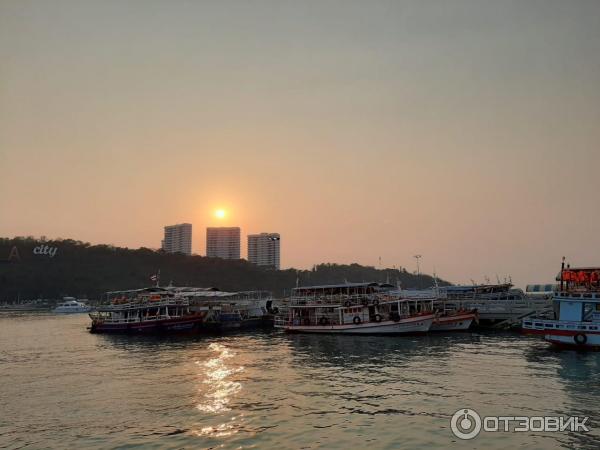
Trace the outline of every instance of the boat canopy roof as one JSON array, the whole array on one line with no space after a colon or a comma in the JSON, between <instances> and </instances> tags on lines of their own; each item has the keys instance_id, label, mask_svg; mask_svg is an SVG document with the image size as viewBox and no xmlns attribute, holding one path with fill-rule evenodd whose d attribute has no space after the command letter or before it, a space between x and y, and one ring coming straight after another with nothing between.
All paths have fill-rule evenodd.
<instances>
[{"instance_id":1,"label":"boat canopy roof","mask_svg":"<svg viewBox=\"0 0 600 450\"><path fill-rule=\"evenodd\" d=\"M555 284L531 284L526 286L526 292L529 293L552 293L552 292L557 290L558 286Z\"/></svg>"},{"instance_id":2,"label":"boat canopy roof","mask_svg":"<svg viewBox=\"0 0 600 450\"><path fill-rule=\"evenodd\" d=\"M174 295L190 297L219 298L224 298L235 297L239 298L268 297L272 294L267 291L246 291L232 292L222 291L215 287L176 287L172 286L162 287L158 287L154 286L145 288L129 290L113 291L105 293L109 297L120 296L131 297L141 294Z\"/></svg>"},{"instance_id":3,"label":"boat canopy roof","mask_svg":"<svg viewBox=\"0 0 600 450\"><path fill-rule=\"evenodd\" d=\"M295 287L292 292L296 295L308 294L313 293L333 294L355 292L363 290L364 291L373 291L377 290L390 289L394 287L393 284L373 282L346 282L348 283L322 285L306 286Z\"/></svg>"},{"instance_id":4,"label":"boat canopy roof","mask_svg":"<svg viewBox=\"0 0 600 450\"><path fill-rule=\"evenodd\" d=\"M484 293L501 292L508 291L513 285L509 283L505 283L503 284L492 284L470 285L466 285L450 286L442 287L441 289L449 293L464 293L471 292Z\"/></svg>"}]
</instances>

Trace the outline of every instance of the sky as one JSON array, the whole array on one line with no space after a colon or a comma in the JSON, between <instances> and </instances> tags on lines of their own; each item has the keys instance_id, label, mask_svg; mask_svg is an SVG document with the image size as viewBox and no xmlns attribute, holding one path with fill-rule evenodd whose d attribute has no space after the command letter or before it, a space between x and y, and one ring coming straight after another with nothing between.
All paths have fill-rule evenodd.
<instances>
[{"instance_id":1,"label":"sky","mask_svg":"<svg viewBox=\"0 0 600 450\"><path fill-rule=\"evenodd\" d=\"M552 282L564 255L574 265L600 264L600 2L594 0L304 1L3 0L0 4L0 236L44 235L131 247L159 247L164 225L189 221L194 226L193 251L204 255L206 226L241 226L242 233L281 232L282 267L308 268L323 261L416 269L414 255L421 254L421 270L458 283L509 277L517 284ZM222 220L213 215L219 207L228 212Z\"/></svg>"}]
</instances>

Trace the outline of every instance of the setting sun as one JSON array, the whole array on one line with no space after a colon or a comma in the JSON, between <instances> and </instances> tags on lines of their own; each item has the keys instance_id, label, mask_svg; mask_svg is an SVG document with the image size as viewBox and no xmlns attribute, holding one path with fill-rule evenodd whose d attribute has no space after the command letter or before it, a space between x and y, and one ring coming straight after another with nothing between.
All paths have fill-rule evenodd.
<instances>
[{"instance_id":1,"label":"setting sun","mask_svg":"<svg viewBox=\"0 0 600 450\"><path fill-rule=\"evenodd\" d=\"M221 209L219 209L214 212L215 217L216 217L220 219L224 218L226 214L225 210Z\"/></svg>"}]
</instances>

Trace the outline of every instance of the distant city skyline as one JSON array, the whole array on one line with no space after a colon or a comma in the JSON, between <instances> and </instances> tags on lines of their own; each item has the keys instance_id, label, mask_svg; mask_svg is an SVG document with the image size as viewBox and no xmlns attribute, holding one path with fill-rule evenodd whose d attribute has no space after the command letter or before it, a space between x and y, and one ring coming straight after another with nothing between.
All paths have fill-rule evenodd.
<instances>
[{"instance_id":1,"label":"distant city skyline","mask_svg":"<svg viewBox=\"0 0 600 450\"><path fill-rule=\"evenodd\" d=\"M307 268L322 262L362 264L416 270L414 255L422 255L420 270L459 283L509 277L518 285L551 282L564 255L575 266L600 264L600 209L596 206L600 185L597 169L600 163L600 2L583 0L499 2L471 0L444 2L399 1L257 2L83 2L72 0L25 2L8 0L0 5L0 236L44 235L131 247L157 247L164 224L190 222L196 230L219 226L240 226L246 235L274 229L286 238L283 267ZM205 255L204 233L194 233L192 251ZM241 240L241 254L246 255L246 239Z\"/></svg>"}]
</instances>

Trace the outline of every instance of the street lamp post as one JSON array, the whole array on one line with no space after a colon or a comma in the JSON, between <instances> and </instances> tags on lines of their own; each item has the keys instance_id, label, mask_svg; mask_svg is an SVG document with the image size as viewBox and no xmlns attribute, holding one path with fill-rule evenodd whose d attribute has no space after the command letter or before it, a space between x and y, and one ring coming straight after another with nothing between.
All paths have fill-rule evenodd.
<instances>
[{"instance_id":1,"label":"street lamp post","mask_svg":"<svg viewBox=\"0 0 600 450\"><path fill-rule=\"evenodd\" d=\"M419 289L421 287L420 274L420 258L423 256L421 255L414 255L414 258L416 259L417 269L418 285Z\"/></svg>"}]
</instances>

